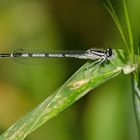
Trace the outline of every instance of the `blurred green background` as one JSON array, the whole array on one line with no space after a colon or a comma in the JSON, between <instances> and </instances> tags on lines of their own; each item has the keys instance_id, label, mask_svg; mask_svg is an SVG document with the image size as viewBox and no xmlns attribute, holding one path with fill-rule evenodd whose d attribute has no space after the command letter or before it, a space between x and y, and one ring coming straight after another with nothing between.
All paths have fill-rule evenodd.
<instances>
[{"instance_id":1,"label":"blurred green background","mask_svg":"<svg viewBox=\"0 0 140 140\"><path fill-rule=\"evenodd\" d=\"M20 48L34 48L46 50L59 50L88 49L92 47L96 48L101 47L123 48L123 43L116 26L108 13L105 9L101 0L53 0L11 0L0 0L0 45L1 51L5 51L14 50ZM138 140L134 113L133 108L130 81L130 76L122 74L92 91L87 95L53 119L46 123L26 138L26 140L77 140ZM7 60L1 60L0 65L0 131L1 133L8 128L24 114L25 114L35 107L61 86L85 61L69 59L69 60L60 62L49 63L45 65L38 65L22 64ZM140 30L140 0L127 0L132 26L134 33L134 37L136 37ZM119 15L123 22L125 17L121 16L122 10L121 1L116 0L112 1Z\"/></svg>"}]
</instances>

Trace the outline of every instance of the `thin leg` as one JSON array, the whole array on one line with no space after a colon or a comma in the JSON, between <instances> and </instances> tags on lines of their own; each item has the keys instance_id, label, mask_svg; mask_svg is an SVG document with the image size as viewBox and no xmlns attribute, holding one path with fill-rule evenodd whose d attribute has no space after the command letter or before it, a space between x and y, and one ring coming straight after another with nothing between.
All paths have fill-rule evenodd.
<instances>
[{"instance_id":1,"label":"thin leg","mask_svg":"<svg viewBox=\"0 0 140 140\"><path fill-rule=\"evenodd\" d=\"M89 76L91 81L92 73L97 69L99 69L99 65L105 61L105 59L100 59L90 64L83 72L84 75L83 75L85 79L87 77L85 73L87 70L88 76L88 78ZM90 71L90 67L91 69L95 64L95 67L91 70L93 71Z\"/></svg>"},{"instance_id":2,"label":"thin leg","mask_svg":"<svg viewBox=\"0 0 140 140\"><path fill-rule=\"evenodd\" d=\"M98 63L96 65L96 69L100 70L100 67L99 67L106 59L107 58L102 58L102 60L101 58L99 62L98 60ZM93 69L91 73L95 72L94 71Z\"/></svg>"}]
</instances>

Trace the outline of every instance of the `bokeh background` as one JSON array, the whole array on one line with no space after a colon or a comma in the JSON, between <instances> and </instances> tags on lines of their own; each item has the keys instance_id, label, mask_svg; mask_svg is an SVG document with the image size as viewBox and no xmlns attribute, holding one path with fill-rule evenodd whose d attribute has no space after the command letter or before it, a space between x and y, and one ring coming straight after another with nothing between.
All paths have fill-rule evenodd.
<instances>
[{"instance_id":1,"label":"bokeh background","mask_svg":"<svg viewBox=\"0 0 140 140\"><path fill-rule=\"evenodd\" d=\"M92 47L99 48L105 48L109 47L116 48L124 48L123 42L115 24L106 10L103 5L104 1L98 0L50 0L0 0L0 47L2 52L11 51L20 48L24 48L50 50L71 50L75 49L79 50L88 49ZM77 140L138 140L137 136L137 132L132 100L130 80L130 76L122 74L115 78L95 89L56 117L46 123L26 138L26 140ZM23 64L8 60L0 60L0 131L1 133L11 126L16 121L23 115L30 111L56 90L85 62L81 60L70 60L54 62L41 65ZM134 36L136 38L140 30L140 0L127 0L127 3L131 20ZM123 24L124 18L121 14L123 12L121 0L114 0L113 3L117 11Z\"/></svg>"}]
</instances>

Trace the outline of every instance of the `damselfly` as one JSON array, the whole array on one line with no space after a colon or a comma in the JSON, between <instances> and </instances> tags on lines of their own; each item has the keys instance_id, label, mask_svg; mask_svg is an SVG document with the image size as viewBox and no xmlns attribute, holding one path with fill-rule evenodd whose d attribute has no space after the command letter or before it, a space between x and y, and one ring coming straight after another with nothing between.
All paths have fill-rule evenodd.
<instances>
[{"instance_id":1,"label":"damselfly","mask_svg":"<svg viewBox=\"0 0 140 140\"><path fill-rule=\"evenodd\" d=\"M39 52L31 52L30 50L26 49L22 49L16 50L11 53L0 53L0 58L24 58L28 59L33 58L31 59L39 58L43 59L52 58L75 58L82 59L95 60L99 60L100 64L101 63L106 60L109 60L111 57L112 59L113 53L111 48L105 49L107 50L103 50L95 49L91 48L91 49L80 51L82 50L69 50L59 51L45 52L47 51Z\"/></svg>"}]
</instances>

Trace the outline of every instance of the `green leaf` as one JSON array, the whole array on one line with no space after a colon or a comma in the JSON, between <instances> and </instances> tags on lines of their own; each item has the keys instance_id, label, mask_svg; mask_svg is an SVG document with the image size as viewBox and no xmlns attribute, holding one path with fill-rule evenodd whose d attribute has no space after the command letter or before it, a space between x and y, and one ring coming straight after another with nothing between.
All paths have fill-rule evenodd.
<instances>
[{"instance_id":1,"label":"green leaf","mask_svg":"<svg viewBox=\"0 0 140 140\"><path fill-rule=\"evenodd\" d=\"M122 0L123 8L124 11L123 12L125 19L125 23L127 28L128 34L124 34L124 30L125 31L122 27L121 23L112 4L110 0L107 0L107 4L105 6L108 12L109 12L118 28L119 31L124 43L130 57L131 63L137 63L137 67L138 67L136 71L133 72L131 78L133 90L133 99L134 107L136 118L138 128L139 140L140 138L140 70L138 65L139 65L138 63L140 63L140 54L139 49L140 43L139 46L135 46L133 34L132 30L131 25L130 19L127 7L126 0ZM137 56L135 54L136 52ZM128 36L128 40L127 38Z\"/></svg>"},{"instance_id":2,"label":"green leaf","mask_svg":"<svg viewBox=\"0 0 140 140\"><path fill-rule=\"evenodd\" d=\"M90 91L91 90L111 79L119 74L123 72L126 74L131 72L135 70L138 66L136 65L131 66L129 63L129 59L127 54L122 50L113 50L114 55L113 58L107 61L103 64L99 65L97 63L93 62L88 62L81 67L69 80L52 95L51 95L43 102L34 109L31 112L24 116L14 124L7 130L1 135L0 139L5 140L22 140L28 135L34 131L44 123L60 113L62 111L75 102Z\"/></svg>"},{"instance_id":3,"label":"green leaf","mask_svg":"<svg viewBox=\"0 0 140 140\"><path fill-rule=\"evenodd\" d=\"M125 17L127 27L128 31L129 38L129 42L131 53L131 58L133 64L134 62L134 47L133 36L131 26L129 17L127 7L125 0L123 0L123 4Z\"/></svg>"},{"instance_id":4,"label":"green leaf","mask_svg":"<svg viewBox=\"0 0 140 140\"><path fill-rule=\"evenodd\" d=\"M137 124L139 137L140 139L140 131L139 133L140 129L140 83L139 79L135 79L132 74L132 78L133 90L133 98L134 106L136 117Z\"/></svg>"},{"instance_id":5,"label":"green leaf","mask_svg":"<svg viewBox=\"0 0 140 140\"><path fill-rule=\"evenodd\" d=\"M107 10L111 16L115 23L119 31L125 46L130 56L131 56L131 54L129 48L129 47L126 36L124 33L124 31L122 27L121 23L113 6L110 0L106 0L106 3L104 5ZM125 16L128 22L129 20L128 15L126 7L125 7L124 12L125 10ZM124 5L126 6L125 3L124 1ZM128 25L130 25L129 23Z\"/></svg>"}]
</instances>

